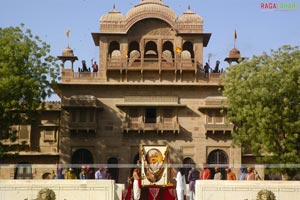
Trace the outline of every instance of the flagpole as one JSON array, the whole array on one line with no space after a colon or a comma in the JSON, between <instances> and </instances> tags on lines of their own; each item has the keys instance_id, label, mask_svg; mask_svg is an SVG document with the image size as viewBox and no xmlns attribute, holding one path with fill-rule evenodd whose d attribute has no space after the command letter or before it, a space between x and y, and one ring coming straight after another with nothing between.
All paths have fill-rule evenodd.
<instances>
[{"instance_id":1,"label":"flagpole","mask_svg":"<svg viewBox=\"0 0 300 200\"><path fill-rule=\"evenodd\" d=\"M69 46L69 39L70 29L67 29L66 31L66 35L68 39L68 48Z\"/></svg>"},{"instance_id":2,"label":"flagpole","mask_svg":"<svg viewBox=\"0 0 300 200\"><path fill-rule=\"evenodd\" d=\"M237 34L235 29L234 36L234 48L236 48L236 44Z\"/></svg>"}]
</instances>

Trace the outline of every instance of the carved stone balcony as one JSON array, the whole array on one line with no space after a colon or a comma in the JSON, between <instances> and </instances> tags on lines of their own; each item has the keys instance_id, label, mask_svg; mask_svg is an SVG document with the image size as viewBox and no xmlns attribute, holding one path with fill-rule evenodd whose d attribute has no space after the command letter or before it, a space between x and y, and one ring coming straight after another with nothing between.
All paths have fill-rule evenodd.
<instances>
[{"instance_id":1,"label":"carved stone balcony","mask_svg":"<svg viewBox=\"0 0 300 200\"><path fill-rule=\"evenodd\" d=\"M95 122L70 122L69 125L69 129L72 130L78 131L81 130L86 130L87 132L91 130L95 131L97 127L97 123Z\"/></svg>"},{"instance_id":2,"label":"carved stone balcony","mask_svg":"<svg viewBox=\"0 0 300 200\"><path fill-rule=\"evenodd\" d=\"M130 131L137 131L138 133L150 131L154 131L158 133L168 132L179 133L180 131L180 126L178 122L159 123L152 123L134 122L123 122L122 127L123 131L127 133Z\"/></svg>"},{"instance_id":3,"label":"carved stone balcony","mask_svg":"<svg viewBox=\"0 0 300 200\"><path fill-rule=\"evenodd\" d=\"M197 71L197 67L195 61L192 59L172 59L168 60L155 58L147 58L141 59L139 58L134 60L134 62L133 62L129 59L119 59L121 58L115 59L109 58L107 61L107 71L112 71L117 70L121 72L123 71L142 70L140 71L147 70L158 70L156 71L172 70L176 71L179 70L180 72L187 71ZM89 74L86 76L92 76L92 74L87 72Z\"/></svg>"},{"instance_id":4,"label":"carved stone balcony","mask_svg":"<svg viewBox=\"0 0 300 200\"><path fill-rule=\"evenodd\" d=\"M87 95L74 95L76 96L72 96L69 98L63 98L62 101L62 107L68 108L77 107L85 107L102 108L98 106L98 102L96 97L95 96Z\"/></svg>"},{"instance_id":5,"label":"carved stone balcony","mask_svg":"<svg viewBox=\"0 0 300 200\"><path fill-rule=\"evenodd\" d=\"M167 123L159 123L159 131L163 133L164 132L169 131L173 131L173 133L179 133L180 131L180 126L178 122L171 122Z\"/></svg>"},{"instance_id":6,"label":"carved stone balcony","mask_svg":"<svg viewBox=\"0 0 300 200\"><path fill-rule=\"evenodd\" d=\"M228 124L207 124L203 125L205 126L206 133L210 132L214 133L219 132L225 133L226 132L231 132L233 130L234 126L234 125L230 123Z\"/></svg>"}]
</instances>

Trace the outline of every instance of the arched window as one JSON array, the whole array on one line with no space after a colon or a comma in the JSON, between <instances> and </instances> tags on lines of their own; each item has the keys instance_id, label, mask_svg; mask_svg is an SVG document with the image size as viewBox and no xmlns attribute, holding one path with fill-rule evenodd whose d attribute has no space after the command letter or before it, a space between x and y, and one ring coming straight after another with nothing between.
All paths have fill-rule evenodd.
<instances>
[{"instance_id":1,"label":"arched window","mask_svg":"<svg viewBox=\"0 0 300 200\"><path fill-rule=\"evenodd\" d=\"M165 43L164 41L163 47L163 51L168 50L172 53L172 58L174 58L174 48L172 42L168 41L166 41Z\"/></svg>"},{"instance_id":2,"label":"arched window","mask_svg":"<svg viewBox=\"0 0 300 200\"><path fill-rule=\"evenodd\" d=\"M185 41L187 42L184 42L183 47L183 51L186 50L190 52L192 60L193 58L194 60L194 56L193 43L189 41Z\"/></svg>"},{"instance_id":3,"label":"arched window","mask_svg":"<svg viewBox=\"0 0 300 200\"><path fill-rule=\"evenodd\" d=\"M150 41L146 43L145 48L145 53L144 58L158 58L158 52L156 43L152 41Z\"/></svg>"},{"instance_id":4,"label":"arched window","mask_svg":"<svg viewBox=\"0 0 300 200\"><path fill-rule=\"evenodd\" d=\"M128 50L129 53L134 50L140 51L139 47L139 43L136 41L132 41L131 43L130 41L129 48L129 52Z\"/></svg>"},{"instance_id":5,"label":"arched window","mask_svg":"<svg viewBox=\"0 0 300 200\"><path fill-rule=\"evenodd\" d=\"M109 167L108 169L110 174L111 174L113 181L114 179L116 183L117 182L119 177L118 161L119 160L115 157L110 157L107 161L107 163Z\"/></svg>"},{"instance_id":6,"label":"arched window","mask_svg":"<svg viewBox=\"0 0 300 200\"><path fill-rule=\"evenodd\" d=\"M184 158L183 162L184 168L184 172L186 180L187 184L188 182L188 174L191 168L192 164L193 164L195 163L192 158L188 157L187 157L185 158Z\"/></svg>"},{"instance_id":7,"label":"arched window","mask_svg":"<svg viewBox=\"0 0 300 200\"><path fill-rule=\"evenodd\" d=\"M120 46L119 42L115 41L111 41L113 42L110 42L109 47L109 52L108 52L111 57L112 52L115 50L120 50Z\"/></svg>"},{"instance_id":8,"label":"arched window","mask_svg":"<svg viewBox=\"0 0 300 200\"><path fill-rule=\"evenodd\" d=\"M225 179L225 169L228 165L228 156L226 152L222 150L218 149L213 151L209 154L207 161L207 164L209 164L211 172L212 172L212 176L210 177L214 177L214 166L216 166L220 165L222 167L219 167L220 170L222 174L222 179Z\"/></svg>"},{"instance_id":9,"label":"arched window","mask_svg":"<svg viewBox=\"0 0 300 200\"><path fill-rule=\"evenodd\" d=\"M14 179L32 179L32 167L30 163L26 162L20 162L22 163L18 163L15 168Z\"/></svg>"}]
</instances>

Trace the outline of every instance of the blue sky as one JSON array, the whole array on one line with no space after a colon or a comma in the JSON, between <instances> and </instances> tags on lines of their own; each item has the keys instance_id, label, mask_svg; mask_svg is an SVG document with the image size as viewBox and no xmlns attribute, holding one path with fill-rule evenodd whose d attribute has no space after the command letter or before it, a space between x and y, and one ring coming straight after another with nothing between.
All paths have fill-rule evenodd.
<instances>
[{"instance_id":1,"label":"blue sky","mask_svg":"<svg viewBox=\"0 0 300 200\"><path fill-rule=\"evenodd\" d=\"M212 33L210 41L208 45L204 50L204 60L207 61L209 54L212 54L211 63L213 66L216 60L220 60L223 68L228 65L223 61L228 55L229 50L233 48L234 44L233 34L235 29L237 32L237 39L236 46L241 52L242 56L251 58L254 55L259 55L264 51L269 52L270 49L276 49L283 45L288 44L294 46L300 45L300 0L276 0L272 1L252 0L163 0L163 2L175 11L178 17L185 12L190 4L191 10L202 16L204 20L204 32ZM0 27L17 26L24 22L26 28L31 29L34 35L40 36L42 40L51 45L51 54L55 56L61 55L62 50L69 44L74 51L79 60L86 60L89 62L92 58L98 62L99 50L93 43L91 32L99 32L99 20L102 15L112 10L113 4L115 4L116 8L125 15L129 9L140 2L140 0L1 0L0 13ZM261 3L276 3L295 4L297 8L291 9L261 9ZM71 30L69 40L65 33L67 29ZM76 62L75 67L80 65L80 62Z\"/></svg>"}]
</instances>

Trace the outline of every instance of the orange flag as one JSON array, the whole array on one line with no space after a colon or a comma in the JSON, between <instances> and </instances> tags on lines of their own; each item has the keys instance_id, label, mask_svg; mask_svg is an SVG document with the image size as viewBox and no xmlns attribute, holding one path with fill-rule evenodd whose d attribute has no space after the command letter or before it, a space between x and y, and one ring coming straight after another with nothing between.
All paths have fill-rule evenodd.
<instances>
[{"instance_id":1,"label":"orange flag","mask_svg":"<svg viewBox=\"0 0 300 200\"><path fill-rule=\"evenodd\" d=\"M66 32L67 37L69 37L70 31L70 29L67 29Z\"/></svg>"},{"instance_id":2,"label":"orange flag","mask_svg":"<svg viewBox=\"0 0 300 200\"><path fill-rule=\"evenodd\" d=\"M181 47L179 47L177 46L175 50L177 54L178 53L181 53L182 51Z\"/></svg>"},{"instance_id":3,"label":"orange flag","mask_svg":"<svg viewBox=\"0 0 300 200\"><path fill-rule=\"evenodd\" d=\"M237 34L235 29L234 36L235 41L237 38Z\"/></svg>"}]
</instances>

